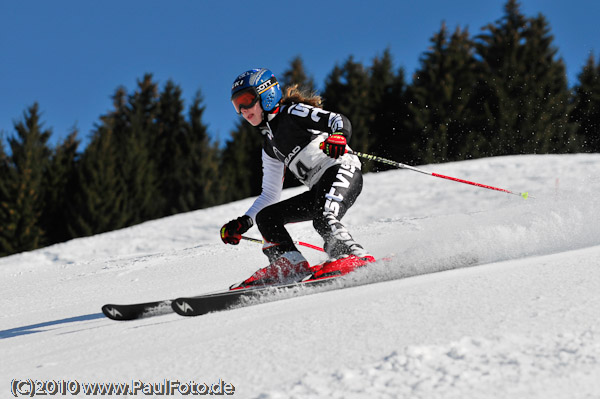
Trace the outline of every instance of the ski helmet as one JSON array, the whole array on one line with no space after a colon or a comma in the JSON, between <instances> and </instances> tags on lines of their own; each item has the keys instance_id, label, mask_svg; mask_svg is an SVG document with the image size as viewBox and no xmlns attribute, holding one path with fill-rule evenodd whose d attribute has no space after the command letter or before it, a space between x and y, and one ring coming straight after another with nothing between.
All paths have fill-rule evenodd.
<instances>
[{"instance_id":1,"label":"ski helmet","mask_svg":"<svg viewBox=\"0 0 600 399\"><path fill-rule=\"evenodd\" d=\"M240 108L249 107L253 106L259 99L263 110L269 112L275 109L282 97L281 88L274 74L270 70L263 68L249 70L239 75L234 81L231 91L231 99L237 113L241 113ZM245 92L250 94L243 95Z\"/></svg>"}]
</instances>

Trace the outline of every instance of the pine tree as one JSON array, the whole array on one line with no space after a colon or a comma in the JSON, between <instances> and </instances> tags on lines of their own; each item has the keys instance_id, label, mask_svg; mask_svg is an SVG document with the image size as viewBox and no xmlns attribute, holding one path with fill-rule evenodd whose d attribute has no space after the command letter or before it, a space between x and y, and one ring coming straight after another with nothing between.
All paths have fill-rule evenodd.
<instances>
[{"instance_id":1,"label":"pine tree","mask_svg":"<svg viewBox=\"0 0 600 399\"><path fill-rule=\"evenodd\" d=\"M65 241L73 237L69 231L67 221L70 215L71 199L75 190L75 182L77 170L77 164L78 156L77 151L79 144L79 140L77 140L77 131L75 130L67 136L63 142L53 149L46 175L44 179L46 188L45 199L45 204L40 223L46 233L46 238L44 245L52 244Z\"/></svg>"},{"instance_id":2,"label":"pine tree","mask_svg":"<svg viewBox=\"0 0 600 399\"><path fill-rule=\"evenodd\" d=\"M181 144L183 153L179 168L182 173L180 178L181 192L178 199L178 209L183 212L207 207L219 203L222 193L219 186L220 182L219 169L219 147L211 142L206 125L201 121L204 110L201 93L198 91L188 112L189 117L183 142Z\"/></svg>"},{"instance_id":3,"label":"pine tree","mask_svg":"<svg viewBox=\"0 0 600 399\"><path fill-rule=\"evenodd\" d=\"M47 142L51 135L51 130L44 130L40 121L39 105L35 103L24 112L23 120L14 124L16 135L8 138L11 154L8 158L3 148L0 154L2 166L3 181L0 196L0 206L2 213L1 253L6 254L21 252L38 248L44 239L44 232L40 225L40 218L43 210L45 190L44 179L50 155L50 151Z\"/></svg>"},{"instance_id":4,"label":"pine tree","mask_svg":"<svg viewBox=\"0 0 600 399\"><path fill-rule=\"evenodd\" d=\"M405 144L406 130L402 127L402 123L406 117L407 113L405 95L406 87L404 71L401 67L395 74L393 71L393 62L390 50L386 49L381 57L375 58L370 69L370 96L373 102L371 114L373 118L370 124L371 143L369 151L380 156L406 162L410 159L408 148ZM392 167L377 163L372 165L373 170L385 170Z\"/></svg>"},{"instance_id":5,"label":"pine tree","mask_svg":"<svg viewBox=\"0 0 600 399\"><path fill-rule=\"evenodd\" d=\"M574 89L574 107L570 116L570 120L577 126L578 136L583 140L583 149L588 152L600 152L600 58L596 65L593 55L590 55L586 64L578 76L578 83Z\"/></svg>"},{"instance_id":6,"label":"pine tree","mask_svg":"<svg viewBox=\"0 0 600 399\"><path fill-rule=\"evenodd\" d=\"M373 105L370 96L370 78L368 70L361 64L354 61L351 56L342 67L336 65L333 70L326 79L325 88L323 95L325 109L343 114L350 119L352 126L352 137L349 144L354 150L362 152L368 152L373 139L371 138L369 128L374 118L372 114Z\"/></svg>"},{"instance_id":7,"label":"pine tree","mask_svg":"<svg viewBox=\"0 0 600 399\"><path fill-rule=\"evenodd\" d=\"M157 182L160 195L155 198L160 216L167 216L188 209L180 203L180 199L184 194L186 160L187 144L186 132L187 126L183 114L184 108L181 89L172 82L168 81L158 100L156 115L155 128L156 134L151 138L155 142L149 142L149 147L152 151L156 167Z\"/></svg>"},{"instance_id":8,"label":"pine tree","mask_svg":"<svg viewBox=\"0 0 600 399\"><path fill-rule=\"evenodd\" d=\"M16 178L14 169L10 163L10 159L6 152L4 145L4 137L0 134L0 257L8 255L14 252L12 241L14 232L13 221L13 216L14 210L11 206L11 189L12 183Z\"/></svg>"},{"instance_id":9,"label":"pine tree","mask_svg":"<svg viewBox=\"0 0 600 399\"><path fill-rule=\"evenodd\" d=\"M479 100L481 121L488 143L488 155L561 152L577 150L577 143L573 125L569 124L567 117L569 110L569 92L567 87L564 63L559 59L555 58L557 50L552 46L552 38L546 19L541 15L534 18L526 18L520 11L520 4L515 0L508 0L503 18L483 29L488 32L478 36L476 45L478 55L481 59L482 73L479 89Z\"/></svg>"},{"instance_id":10,"label":"pine tree","mask_svg":"<svg viewBox=\"0 0 600 399\"><path fill-rule=\"evenodd\" d=\"M201 121L204 110L201 93L198 91L188 112L190 121L185 120L183 112L184 108L180 87L169 81L160 95L157 108L156 127L156 140L152 147L154 149L160 195L157 200L163 200L162 216L201 208L216 204L220 195L217 185L218 179L218 149L211 144L206 125Z\"/></svg>"},{"instance_id":11,"label":"pine tree","mask_svg":"<svg viewBox=\"0 0 600 399\"><path fill-rule=\"evenodd\" d=\"M146 74L142 80L138 81L138 89L129 98L127 107L116 112L124 111L127 124L124 129L120 129L118 123L112 128L122 144L118 149L120 173L124 180L127 192L126 212L128 219L127 225L133 225L150 219L157 218L160 214L160 201L155 200L160 197L158 190L158 177L156 173L156 165L153 146L156 135L154 122L157 116L158 87L152 80L152 75Z\"/></svg>"},{"instance_id":12,"label":"pine tree","mask_svg":"<svg viewBox=\"0 0 600 399\"><path fill-rule=\"evenodd\" d=\"M130 218L127 212L128 191L120 166L122 152L127 153L124 149L127 129L129 124L127 114L127 95L124 87L118 87L112 98L114 111L100 117L100 121L92 135L90 142L79 160L75 185L77 189L73 195L68 225L70 234L75 237L88 236L126 227Z\"/></svg>"},{"instance_id":13,"label":"pine tree","mask_svg":"<svg viewBox=\"0 0 600 399\"><path fill-rule=\"evenodd\" d=\"M236 200L260 194L262 182L262 136L257 128L244 121L240 121L231 135L231 139L227 141L222 153L220 164L221 176L221 187L223 194L223 201L227 203Z\"/></svg>"},{"instance_id":14,"label":"pine tree","mask_svg":"<svg viewBox=\"0 0 600 399\"><path fill-rule=\"evenodd\" d=\"M305 70L303 61L301 57L297 55L290 63L290 67L283 73L282 78L280 84L284 93L287 88L293 85L297 84L300 90L306 91L310 93L315 91L316 87L313 78L308 76Z\"/></svg>"},{"instance_id":15,"label":"pine tree","mask_svg":"<svg viewBox=\"0 0 600 399\"><path fill-rule=\"evenodd\" d=\"M171 81L167 82L163 91L159 93L157 84L152 81L152 76L148 74L139 82L135 92L128 96L124 87L117 88L113 97L114 110L104 115L79 163L78 180L79 190L74 196L74 210L71 215L70 230L74 235L88 235L121 228L152 219L216 204L221 196L220 189L215 187L218 180L218 147L210 142L206 127L201 121L203 109L199 92L189 110L189 123L184 116L184 104L180 87Z\"/></svg>"},{"instance_id":16,"label":"pine tree","mask_svg":"<svg viewBox=\"0 0 600 399\"><path fill-rule=\"evenodd\" d=\"M125 227L128 222L128 216L126 212L127 192L124 180L119 170L119 157L117 153L117 146L114 132L107 125L101 125L97 129L80 160L76 178L76 185L77 189L73 195L68 220L69 233L74 237L88 236Z\"/></svg>"},{"instance_id":17,"label":"pine tree","mask_svg":"<svg viewBox=\"0 0 600 399\"><path fill-rule=\"evenodd\" d=\"M422 163L442 162L463 159L469 155L467 151L469 132L473 130L469 123L472 114L470 103L475 84L474 72L475 68L474 48L467 30L456 29L450 37L444 23L439 32L432 37L430 50L424 53L421 59L421 65L408 91L408 106L410 117L405 124L415 139L412 143L413 148L419 155L418 161Z\"/></svg>"}]
</instances>

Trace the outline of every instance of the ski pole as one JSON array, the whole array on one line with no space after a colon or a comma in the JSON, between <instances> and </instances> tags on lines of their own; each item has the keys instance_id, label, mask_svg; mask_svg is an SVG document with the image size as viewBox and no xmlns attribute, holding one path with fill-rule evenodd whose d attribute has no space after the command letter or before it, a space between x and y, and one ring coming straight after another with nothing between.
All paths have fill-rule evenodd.
<instances>
[{"instance_id":1,"label":"ski pole","mask_svg":"<svg viewBox=\"0 0 600 399\"><path fill-rule=\"evenodd\" d=\"M294 245L295 244L307 247L318 251L325 252L323 248L307 243L299 241L294 241ZM242 236L241 238L248 241L256 243L264 244L266 242L263 240L245 236Z\"/></svg>"},{"instance_id":2,"label":"ski pole","mask_svg":"<svg viewBox=\"0 0 600 399\"><path fill-rule=\"evenodd\" d=\"M427 171L391 160L376 156L355 151L347 151L350 153L362 158L378 162L397 167L397 168L406 169L414 171L436 177L484 188L498 191L520 196L525 199L530 198L528 192L519 193L504 189L478 183L466 180L443 175L436 173Z\"/></svg>"}]
</instances>

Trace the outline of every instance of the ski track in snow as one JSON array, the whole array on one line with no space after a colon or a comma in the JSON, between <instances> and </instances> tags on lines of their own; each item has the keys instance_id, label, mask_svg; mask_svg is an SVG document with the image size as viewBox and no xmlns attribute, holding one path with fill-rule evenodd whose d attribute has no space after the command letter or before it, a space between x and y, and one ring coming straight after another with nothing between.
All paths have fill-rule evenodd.
<instances>
[{"instance_id":1,"label":"ski track in snow","mask_svg":"<svg viewBox=\"0 0 600 399\"><path fill-rule=\"evenodd\" d=\"M31 378L110 382L190 380L212 383L222 379L237 386L234 397L263 398L600 398L600 291L599 154L502 157L426 166L422 169L517 191L529 191L536 198L527 199L400 170L366 175L362 194L343 220L357 239L378 258L389 258L334 283L345 289L315 288L293 298L284 293L243 308L188 319L171 314L128 322L113 322L99 314L101 305L164 299L221 290L253 273L266 262L258 245L244 242L237 246L221 245L217 231L223 223L242 214L253 203L251 199L153 221L118 231L75 240L39 250L0 259L0 303L5 311L0 318L0 346L2 350L0 396L8 395L12 378ZM309 222L289 226L295 239L321 244ZM312 263L322 260L322 253L301 248ZM283 193L288 197L304 190L296 187ZM247 235L258 236L255 227Z\"/></svg>"}]
</instances>

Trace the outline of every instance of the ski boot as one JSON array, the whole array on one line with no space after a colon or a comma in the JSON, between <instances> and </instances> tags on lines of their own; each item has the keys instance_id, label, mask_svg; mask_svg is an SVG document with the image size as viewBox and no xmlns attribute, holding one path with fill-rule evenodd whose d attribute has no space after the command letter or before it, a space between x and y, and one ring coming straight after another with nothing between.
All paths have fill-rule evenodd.
<instances>
[{"instance_id":1,"label":"ski boot","mask_svg":"<svg viewBox=\"0 0 600 399\"><path fill-rule=\"evenodd\" d=\"M300 252L296 251L291 251L283 254L268 266L257 271L252 276L240 283L231 286L230 290L269 285L291 283L301 281L313 273L308 262Z\"/></svg>"},{"instance_id":2,"label":"ski boot","mask_svg":"<svg viewBox=\"0 0 600 399\"><path fill-rule=\"evenodd\" d=\"M358 268L366 265L369 263L375 262L375 258L367 253L359 256L353 254L351 255L346 255L339 258L324 263L318 270L313 273L312 279L319 279L328 277L345 275L352 272Z\"/></svg>"}]
</instances>

